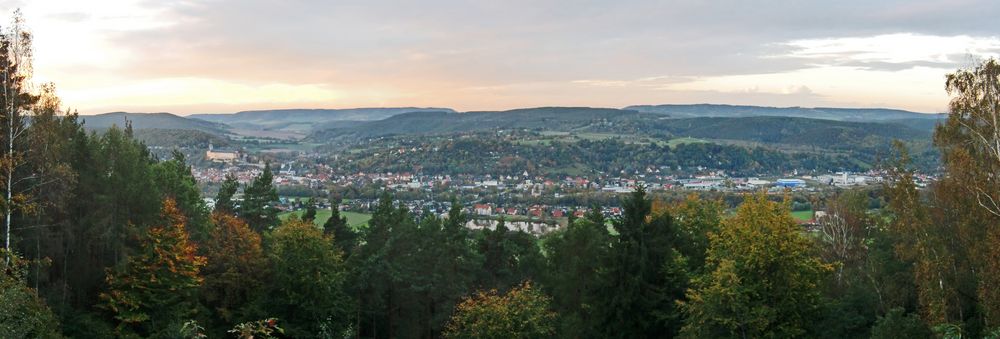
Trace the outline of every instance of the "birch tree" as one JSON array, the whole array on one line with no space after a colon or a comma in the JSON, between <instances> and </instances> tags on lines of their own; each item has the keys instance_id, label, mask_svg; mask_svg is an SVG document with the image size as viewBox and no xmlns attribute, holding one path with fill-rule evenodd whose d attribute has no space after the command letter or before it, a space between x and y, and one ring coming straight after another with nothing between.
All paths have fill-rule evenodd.
<instances>
[{"instance_id":1,"label":"birch tree","mask_svg":"<svg viewBox=\"0 0 1000 339\"><path fill-rule=\"evenodd\" d=\"M14 214L31 212L33 205L24 190L19 190L20 183L31 178L18 176L18 170L25 162L23 137L27 128L26 119L38 96L31 94L32 60L32 36L25 26L23 15L18 10L14 15L11 23L0 35L0 94L0 125L2 125L2 142L5 150L0 158L0 178L2 182L2 201L0 205L3 214L4 230L4 249L11 249L11 234Z\"/></svg>"},{"instance_id":2,"label":"birch tree","mask_svg":"<svg viewBox=\"0 0 1000 339\"><path fill-rule=\"evenodd\" d=\"M979 206L995 216L1000 216L1000 147L1000 62L991 58L970 69L959 70L947 76L946 89L951 97L949 119L935 130L935 143L941 150L944 162L950 175L965 174L967 182L966 188L976 197Z\"/></svg>"}]
</instances>

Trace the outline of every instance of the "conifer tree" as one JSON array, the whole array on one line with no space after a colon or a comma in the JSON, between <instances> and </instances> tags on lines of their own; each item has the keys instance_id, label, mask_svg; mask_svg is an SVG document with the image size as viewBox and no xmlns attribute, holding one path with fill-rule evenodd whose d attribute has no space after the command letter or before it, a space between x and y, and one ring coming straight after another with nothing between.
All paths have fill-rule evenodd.
<instances>
[{"instance_id":1,"label":"conifer tree","mask_svg":"<svg viewBox=\"0 0 1000 339\"><path fill-rule=\"evenodd\" d=\"M303 214L301 220L309 222L314 222L316 218L317 210L315 199L314 197L310 197L305 204L305 211Z\"/></svg>"},{"instance_id":2,"label":"conifer tree","mask_svg":"<svg viewBox=\"0 0 1000 339\"><path fill-rule=\"evenodd\" d=\"M345 257L349 257L352 253L357 245L358 235L354 229L348 225L347 218L341 215L339 207L340 203L339 199L331 201L331 216L326 221L323 226L324 234L332 237L337 247L345 253Z\"/></svg>"},{"instance_id":3,"label":"conifer tree","mask_svg":"<svg viewBox=\"0 0 1000 339\"><path fill-rule=\"evenodd\" d=\"M259 233L269 230L278 224L277 211L274 205L278 200L277 192L273 184L273 174L271 170L270 164L265 164L263 172L244 188L244 199L239 210L239 215L249 224L251 228Z\"/></svg>"},{"instance_id":4,"label":"conifer tree","mask_svg":"<svg viewBox=\"0 0 1000 339\"><path fill-rule=\"evenodd\" d=\"M239 183L236 176L229 172L225 177L216 196L214 211L232 214L236 212L235 202L233 199L239 188Z\"/></svg>"}]
</instances>

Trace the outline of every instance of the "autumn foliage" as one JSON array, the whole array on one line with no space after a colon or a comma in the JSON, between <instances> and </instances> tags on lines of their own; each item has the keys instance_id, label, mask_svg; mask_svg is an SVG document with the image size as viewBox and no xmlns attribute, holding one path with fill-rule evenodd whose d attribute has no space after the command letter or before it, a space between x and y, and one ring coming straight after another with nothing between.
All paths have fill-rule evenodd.
<instances>
[{"instance_id":1,"label":"autumn foliage","mask_svg":"<svg viewBox=\"0 0 1000 339\"><path fill-rule=\"evenodd\" d=\"M208 261L202 271L205 281L202 291L202 297L207 305L216 305L214 310L225 323L239 322L246 312L247 305L257 297L262 286L262 280L266 274L267 261L262 248L260 235L252 231L246 222L230 214L217 212L212 215L214 227L207 242L203 245L203 252Z\"/></svg>"},{"instance_id":2,"label":"autumn foliage","mask_svg":"<svg viewBox=\"0 0 1000 339\"><path fill-rule=\"evenodd\" d=\"M163 203L161 213L162 225L149 228L148 232L142 239L141 252L130 257L125 264L113 270L108 270L106 279L108 291L100 295L101 302L99 306L113 314L114 319L118 321L118 330L123 333L151 334L162 330L173 324L165 323L171 319L182 319L190 314L197 302L197 291L202 282L199 272L206 262L205 258L197 255L197 248L190 242L185 226L185 219L172 199L166 199Z\"/></svg>"},{"instance_id":3,"label":"autumn foliage","mask_svg":"<svg viewBox=\"0 0 1000 339\"><path fill-rule=\"evenodd\" d=\"M526 282L521 285L502 295L495 290L477 293L471 297L466 299L456 307L455 313L445 332L445 337L450 338L546 338L555 335L554 322L557 315L549 310L550 299L532 286L531 282Z\"/></svg>"}]
</instances>

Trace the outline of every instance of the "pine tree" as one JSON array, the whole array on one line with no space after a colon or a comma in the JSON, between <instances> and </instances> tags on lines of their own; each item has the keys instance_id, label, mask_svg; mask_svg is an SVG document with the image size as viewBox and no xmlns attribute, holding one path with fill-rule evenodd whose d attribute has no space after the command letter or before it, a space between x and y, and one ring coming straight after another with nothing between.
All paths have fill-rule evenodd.
<instances>
[{"instance_id":1,"label":"pine tree","mask_svg":"<svg viewBox=\"0 0 1000 339\"><path fill-rule=\"evenodd\" d=\"M680 259L673 245L677 237L670 214L665 211L653 213L652 202L647 198L644 187L638 187L624 203L623 215L612 224L619 235L612 241L607 266L600 276L602 293L599 305L602 335L606 337L628 338L670 336L677 332L680 327L676 301L683 298L683 289L686 282L685 273L676 267ZM635 316L641 313L648 316Z\"/></svg>"},{"instance_id":2,"label":"pine tree","mask_svg":"<svg viewBox=\"0 0 1000 339\"><path fill-rule=\"evenodd\" d=\"M303 214L301 220L309 222L314 222L316 218L317 210L316 202L314 197L312 197L306 201L305 206L305 211Z\"/></svg>"},{"instance_id":3,"label":"pine tree","mask_svg":"<svg viewBox=\"0 0 1000 339\"><path fill-rule=\"evenodd\" d=\"M546 236L543 243L547 257L547 265L543 275L544 286L553 299L553 309L560 315L559 336L570 338L580 338L598 332L596 315L600 306L598 296L603 292L596 278L604 267L611 241L607 228L603 223L595 223L589 218L584 218L560 230Z\"/></svg>"},{"instance_id":4,"label":"pine tree","mask_svg":"<svg viewBox=\"0 0 1000 339\"><path fill-rule=\"evenodd\" d=\"M259 233L269 230L278 224L277 209L273 206L278 200L277 192L273 184L273 174L269 164L266 164L262 173L253 180L244 190L244 199L239 210L239 214L250 226L254 230Z\"/></svg>"},{"instance_id":5,"label":"pine tree","mask_svg":"<svg viewBox=\"0 0 1000 339\"><path fill-rule=\"evenodd\" d=\"M349 257L352 253L357 245L358 241L358 234L353 228L348 225L347 218L341 215L339 210L340 200L331 201L331 216L323 225L324 234L332 237L337 247Z\"/></svg>"},{"instance_id":6,"label":"pine tree","mask_svg":"<svg viewBox=\"0 0 1000 339\"><path fill-rule=\"evenodd\" d=\"M214 211L217 212L221 212L230 214L234 214L236 211L235 201L233 199L239 188L239 183L236 176L231 173L227 173L221 185L219 191L216 197Z\"/></svg>"},{"instance_id":7,"label":"pine tree","mask_svg":"<svg viewBox=\"0 0 1000 339\"><path fill-rule=\"evenodd\" d=\"M209 219L208 210L201 196L201 192L191 171L191 167L186 164L186 156L178 150L173 150L171 159L157 163L152 167L152 171L155 185L164 197L168 197L175 201L176 205L186 218L188 230L196 241L202 241L208 237Z\"/></svg>"}]
</instances>

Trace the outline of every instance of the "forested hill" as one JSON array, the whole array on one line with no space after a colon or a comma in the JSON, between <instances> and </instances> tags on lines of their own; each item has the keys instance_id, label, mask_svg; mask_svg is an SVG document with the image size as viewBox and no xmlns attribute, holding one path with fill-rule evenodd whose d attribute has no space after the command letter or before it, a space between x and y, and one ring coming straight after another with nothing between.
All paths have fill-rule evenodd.
<instances>
[{"instance_id":1,"label":"forested hill","mask_svg":"<svg viewBox=\"0 0 1000 339\"><path fill-rule=\"evenodd\" d=\"M832 120L855 121L883 121L907 119L919 119L936 120L944 118L944 114L928 114L894 109L872 108L836 108L818 107L814 108L798 107L779 107L703 104L666 104L662 105L639 105L629 106L624 109L648 113L662 114L674 118L713 117L741 117L764 116L796 117Z\"/></svg>"},{"instance_id":2,"label":"forested hill","mask_svg":"<svg viewBox=\"0 0 1000 339\"><path fill-rule=\"evenodd\" d=\"M95 115L80 116L80 119L84 121L84 127L93 130L104 130L112 126L125 127L126 121L131 122L133 129L137 130L150 129L181 130L194 130L216 134L223 134L228 127L224 124L194 119L190 119L169 113L137 113L114 112Z\"/></svg>"},{"instance_id":3,"label":"forested hill","mask_svg":"<svg viewBox=\"0 0 1000 339\"><path fill-rule=\"evenodd\" d=\"M332 122L353 121L371 121L385 119L399 114L421 112L455 112L449 108L429 108L402 107L398 108L364 108L342 109L290 109L245 111L228 114L193 114L187 118L222 123L238 128L261 129L290 129L310 130L316 126Z\"/></svg>"},{"instance_id":4,"label":"forested hill","mask_svg":"<svg viewBox=\"0 0 1000 339\"><path fill-rule=\"evenodd\" d=\"M855 122L786 117L764 117L724 118L720 117L708 118L664 119L643 122L633 128L650 133L664 133L672 136L752 141L757 142L807 145L823 147L834 147L838 145L871 144L893 139L910 140L930 140L933 129L918 129L895 123Z\"/></svg>"},{"instance_id":5,"label":"forested hill","mask_svg":"<svg viewBox=\"0 0 1000 339\"><path fill-rule=\"evenodd\" d=\"M930 138L932 124L919 129L892 122L855 122L783 117L732 117L668 119L661 116L628 110L585 108L537 108L497 112L442 113L402 114L387 119L317 132L312 135L313 140L322 141L337 138L459 133L496 129L524 129L569 132L595 132L652 135L752 141L757 142L802 144L822 146L894 139L913 140Z\"/></svg>"},{"instance_id":6,"label":"forested hill","mask_svg":"<svg viewBox=\"0 0 1000 339\"><path fill-rule=\"evenodd\" d=\"M617 109L576 107L543 107L500 111L477 111L462 113L444 113L402 114L382 120L365 123L349 127L316 132L311 137L316 140L345 137L367 137L387 135L422 134L439 134L513 128L538 129L557 131L586 130L602 126L612 126L617 123L638 118L639 112ZM652 114L646 118L656 119Z\"/></svg>"}]
</instances>

